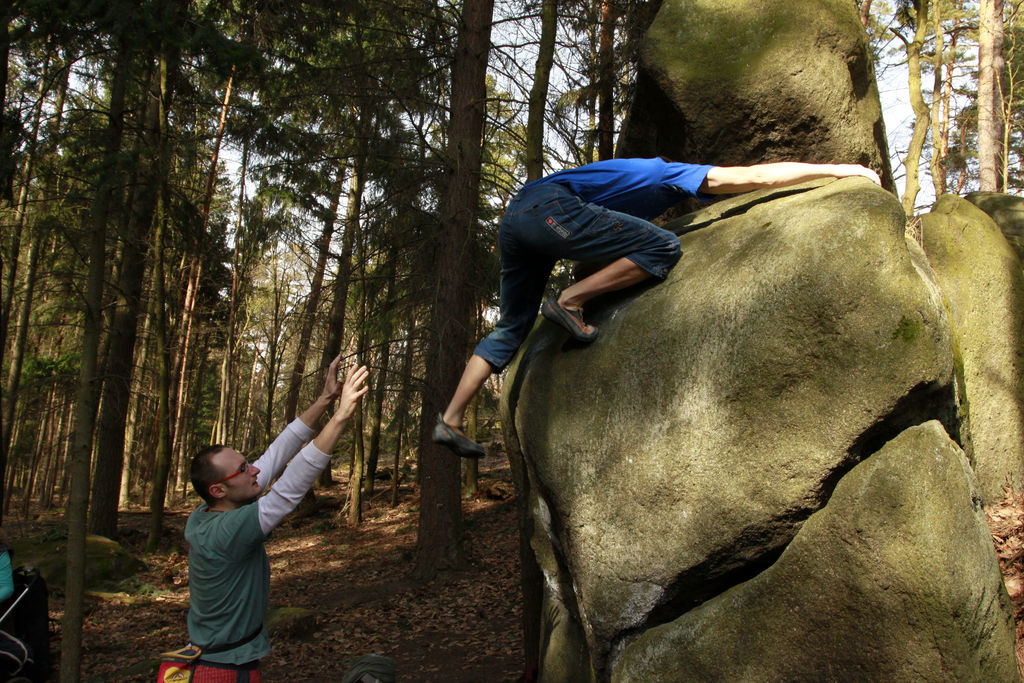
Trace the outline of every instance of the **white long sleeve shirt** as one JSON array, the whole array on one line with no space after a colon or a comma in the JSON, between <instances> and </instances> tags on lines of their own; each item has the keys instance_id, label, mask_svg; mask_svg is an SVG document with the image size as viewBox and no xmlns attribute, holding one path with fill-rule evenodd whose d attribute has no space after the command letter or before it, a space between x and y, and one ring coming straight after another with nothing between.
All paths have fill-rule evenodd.
<instances>
[{"instance_id":1,"label":"white long sleeve shirt","mask_svg":"<svg viewBox=\"0 0 1024 683\"><path fill-rule=\"evenodd\" d=\"M306 425L299 419L294 419L282 432L254 464L260 471L256 479L266 493L258 499L260 527L266 535L279 525L285 516L295 509L325 467L329 465L331 456L322 452L311 442L304 446L315 434L314 430ZM268 487L279 475L280 477L268 491Z\"/></svg>"}]
</instances>

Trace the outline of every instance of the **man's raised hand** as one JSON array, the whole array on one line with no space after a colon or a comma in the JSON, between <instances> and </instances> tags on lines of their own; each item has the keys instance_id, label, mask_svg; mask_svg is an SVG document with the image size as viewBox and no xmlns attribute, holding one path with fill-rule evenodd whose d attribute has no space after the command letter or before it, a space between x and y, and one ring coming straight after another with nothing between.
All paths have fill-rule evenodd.
<instances>
[{"instance_id":1,"label":"man's raised hand","mask_svg":"<svg viewBox=\"0 0 1024 683\"><path fill-rule=\"evenodd\" d=\"M341 362L342 355L340 354L334 358L330 364L326 376L322 396L332 401L341 395L342 385L337 376L338 368Z\"/></svg>"},{"instance_id":2,"label":"man's raised hand","mask_svg":"<svg viewBox=\"0 0 1024 683\"><path fill-rule=\"evenodd\" d=\"M351 369L346 375L340 391L341 398L334 418L346 421L352 417L361 398L369 391L369 386L365 384L369 374L367 366L359 366ZM332 364L332 368L340 359L340 355Z\"/></svg>"}]
</instances>

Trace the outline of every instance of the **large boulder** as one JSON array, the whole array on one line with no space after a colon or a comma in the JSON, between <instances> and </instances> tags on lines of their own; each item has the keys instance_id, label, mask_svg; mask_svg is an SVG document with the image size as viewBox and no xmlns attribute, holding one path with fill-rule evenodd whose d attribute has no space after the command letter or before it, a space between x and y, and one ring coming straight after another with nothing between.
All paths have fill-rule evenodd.
<instances>
[{"instance_id":1,"label":"large boulder","mask_svg":"<svg viewBox=\"0 0 1024 683\"><path fill-rule=\"evenodd\" d=\"M924 248L946 300L953 331L954 347L966 397L966 412L963 433L970 436L964 443L971 458L986 502L991 503L1002 497L1005 483L1017 490L1024 488L1024 271L1019 257L996 224L983 212L969 202L952 195L943 195L930 212L921 217L921 237Z\"/></svg>"},{"instance_id":2,"label":"large boulder","mask_svg":"<svg viewBox=\"0 0 1024 683\"><path fill-rule=\"evenodd\" d=\"M853 178L737 197L668 226L682 234L682 259L663 284L624 292L588 306L587 319L600 327L600 336L591 346L575 346L561 329L542 321L535 329L504 382L506 441L517 470L529 547L524 567L539 567L541 579L525 611L538 615L541 671L545 681L606 679L623 646L643 631L675 619L728 588L751 578L773 564L811 514L825 505L842 475L907 428L936 418L957 439L958 411L948 318L926 265L906 247L903 211L894 197L866 180Z\"/></svg>"},{"instance_id":3,"label":"large boulder","mask_svg":"<svg viewBox=\"0 0 1024 683\"><path fill-rule=\"evenodd\" d=\"M123 582L146 568L145 563L128 553L117 541L99 535L86 535L85 542L84 580L86 588L93 591L107 592L120 590ZM29 566L37 568L49 586L63 588L67 571L67 539L65 533L58 532L39 536L16 540L12 543L14 550L14 561L16 566Z\"/></svg>"},{"instance_id":4,"label":"large boulder","mask_svg":"<svg viewBox=\"0 0 1024 683\"><path fill-rule=\"evenodd\" d=\"M974 476L962 451L948 437L939 423L933 421L907 430L842 478L827 505L810 517L776 563L752 579L734 587L670 623L649 630L626 648L611 679L616 682L723 681L768 682L786 680L949 681L1018 681L1014 651L1015 629L1009 597L1005 591Z\"/></svg>"},{"instance_id":5,"label":"large boulder","mask_svg":"<svg viewBox=\"0 0 1024 683\"><path fill-rule=\"evenodd\" d=\"M731 165L783 160L860 163L878 170L887 188L893 187L881 108L867 41L854 3L847 0L790 0L781 3L762 0L664 0L642 43L638 73L629 112L620 134L616 154L621 157L666 155L679 161Z\"/></svg>"}]
</instances>

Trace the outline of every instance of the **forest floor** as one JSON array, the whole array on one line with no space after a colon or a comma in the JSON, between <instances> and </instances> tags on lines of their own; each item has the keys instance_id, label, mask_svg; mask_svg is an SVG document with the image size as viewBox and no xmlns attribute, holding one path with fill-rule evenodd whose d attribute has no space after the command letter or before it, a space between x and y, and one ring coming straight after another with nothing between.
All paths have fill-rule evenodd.
<instances>
[{"instance_id":1,"label":"forest floor","mask_svg":"<svg viewBox=\"0 0 1024 683\"><path fill-rule=\"evenodd\" d=\"M985 512L991 530L1005 585L1012 601L1016 626L1016 653L1019 673L1024 681L1024 492L1015 493L1011 491L1006 491L1003 499L996 504L986 507Z\"/></svg>"},{"instance_id":2,"label":"forest floor","mask_svg":"<svg viewBox=\"0 0 1024 683\"><path fill-rule=\"evenodd\" d=\"M398 507L390 507L390 491L379 489L357 529L338 521L337 512L346 497L341 484L318 494L323 506L311 514L284 522L267 546L272 568L271 607L302 607L313 615L271 632L272 652L261 664L266 681L339 681L352 659L371 652L395 658L400 681L467 683L517 681L523 672L518 546L515 505L507 460L502 455L482 459L480 495L463 501L465 536L470 568L423 583L409 578L415 551L419 496L413 486L401 486ZM141 553L150 521L147 512L121 513L122 543L129 552L144 559L149 568L135 582L141 590L90 598L86 608L82 670L85 683L153 681L156 654L186 645L187 557L175 548L184 548L183 530L189 509L168 511L165 547L153 555ZM1010 494L986 510L1004 579L1015 608L1018 662L1024 662L1024 494ZM65 521L53 515L21 526L19 533L40 533ZM61 591L53 590L49 614L58 631L64 608ZM51 639L55 663L59 659L60 633Z\"/></svg>"},{"instance_id":3,"label":"forest floor","mask_svg":"<svg viewBox=\"0 0 1024 683\"><path fill-rule=\"evenodd\" d=\"M400 681L489 682L517 681L523 672L518 537L513 489L507 460L503 455L486 457L480 461L480 495L463 501L465 548L471 567L427 582L409 579L415 553L418 517L418 495L413 486L401 486L399 505L391 508L389 491L380 483L358 529L338 521L337 512L345 501L346 486L338 485L317 493L324 506L302 519L286 519L266 545L271 565L270 607L300 607L314 614L271 631L271 653L260 663L265 681L340 681L352 659L372 652L395 658ZM83 640L83 681L91 682L152 682L156 654L185 646L188 599L187 557L169 546L184 547L183 530L190 509L171 510L165 520L169 547L151 555L141 553L150 521L147 513L122 513L120 524L122 545L149 565L138 582L147 588L135 594L111 595L87 603ZM50 600L51 619L63 618L63 597L57 590ZM55 663L59 656L60 636L51 639Z\"/></svg>"}]
</instances>

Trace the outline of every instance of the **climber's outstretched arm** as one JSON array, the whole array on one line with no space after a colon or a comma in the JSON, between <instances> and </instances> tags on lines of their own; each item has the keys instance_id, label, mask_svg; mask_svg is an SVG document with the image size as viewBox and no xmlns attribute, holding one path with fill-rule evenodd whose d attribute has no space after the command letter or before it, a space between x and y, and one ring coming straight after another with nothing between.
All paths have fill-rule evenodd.
<instances>
[{"instance_id":1,"label":"climber's outstretched arm","mask_svg":"<svg viewBox=\"0 0 1024 683\"><path fill-rule=\"evenodd\" d=\"M834 177L862 176L880 185L880 179L874 171L863 166L855 164L815 164L796 162L778 162L748 166L726 167L715 167L710 170L700 188L702 192L710 194L726 194L744 192L758 189L783 187L819 178Z\"/></svg>"}]
</instances>

